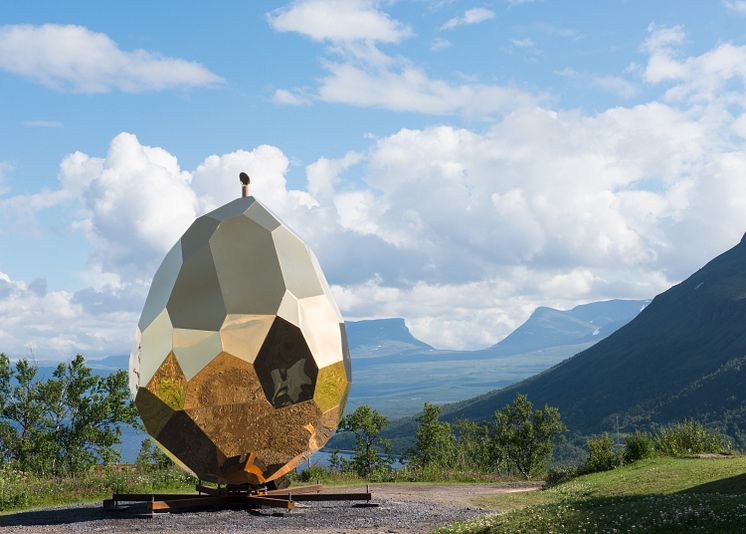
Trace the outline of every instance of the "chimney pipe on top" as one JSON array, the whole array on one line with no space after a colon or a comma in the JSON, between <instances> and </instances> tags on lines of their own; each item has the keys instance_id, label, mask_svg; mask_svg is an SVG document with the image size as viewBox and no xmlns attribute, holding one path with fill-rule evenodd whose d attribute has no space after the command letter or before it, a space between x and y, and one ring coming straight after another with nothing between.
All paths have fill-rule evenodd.
<instances>
[{"instance_id":1,"label":"chimney pipe on top","mask_svg":"<svg viewBox=\"0 0 746 534\"><path fill-rule=\"evenodd\" d=\"M250 178L248 174L244 172L239 173L239 178L241 182L242 186L242 197L247 197L249 188Z\"/></svg>"}]
</instances>

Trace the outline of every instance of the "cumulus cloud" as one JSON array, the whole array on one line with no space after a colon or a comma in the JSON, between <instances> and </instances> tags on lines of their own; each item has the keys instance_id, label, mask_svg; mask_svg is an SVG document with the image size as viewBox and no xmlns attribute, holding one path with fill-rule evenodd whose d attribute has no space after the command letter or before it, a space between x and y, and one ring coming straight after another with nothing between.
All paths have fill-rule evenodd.
<instances>
[{"instance_id":1,"label":"cumulus cloud","mask_svg":"<svg viewBox=\"0 0 746 534\"><path fill-rule=\"evenodd\" d=\"M670 101L710 102L715 100L743 104L743 89L746 82L746 46L739 46L728 43L724 43L700 55L683 58L679 47L683 44L686 36L683 26L661 27L651 24L649 28L649 35L643 45L643 50L649 54L648 61L643 73L644 80L651 84L670 84L663 98ZM733 83L737 85L736 91L728 86Z\"/></svg>"},{"instance_id":2,"label":"cumulus cloud","mask_svg":"<svg viewBox=\"0 0 746 534\"><path fill-rule=\"evenodd\" d=\"M746 0L725 0L723 3L727 10L734 13L742 15L742 14L746 14Z\"/></svg>"},{"instance_id":3,"label":"cumulus cloud","mask_svg":"<svg viewBox=\"0 0 746 534\"><path fill-rule=\"evenodd\" d=\"M515 87L490 84L470 83L456 84L430 77L422 70L406 62L377 67L349 62L327 62L328 75L323 78L319 92L319 98L325 101L364 107L375 107L398 111L412 111L425 114L442 115L460 114L469 115L489 115L529 105L537 101L534 97Z\"/></svg>"},{"instance_id":4,"label":"cumulus cloud","mask_svg":"<svg viewBox=\"0 0 746 534\"><path fill-rule=\"evenodd\" d=\"M473 8L465 11L463 15L449 19L441 28L443 30L449 30L460 26L477 24L495 18L495 13L487 8Z\"/></svg>"},{"instance_id":5,"label":"cumulus cloud","mask_svg":"<svg viewBox=\"0 0 746 534\"><path fill-rule=\"evenodd\" d=\"M50 24L36 25L21 24L0 26L0 68L55 89L84 93L101 93L116 90L132 92L213 85L222 82L221 78L199 63L164 56L144 50L124 51L106 34L92 31L83 26Z\"/></svg>"},{"instance_id":6,"label":"cumulus cloud","mask_svg":"<svg viewBox=\"0 0 746 534\"><path fill-rule=\"evenodd\" d=\"M738 242L746 229L746 114L744 102L729 99L729 113L716 103L702 107L696 99L687 98L616 107L594 113L526 105L479 129L434 126L401 130L372 140L366 149L318 159L306 166L307 186L292 190L286 181L290 160L280 148L266 145L207 157L192 170L181 169L175 156L162 148L143 146L132 133L115 136L106 155L69 154L61 164L59 189L41 194L2 198L2 209L42 210L52 205L66 205L72 224L90 240L91 288L68 294L8 279L0 296L0 309L28 317L54 340L46 348L72 346L79 335L81 346L97 346L87 335L103 332L99 342L113 352L126 350L108 322L94 322L88 333L78 322L105 320L104 311L135 317L153 271L165 252L194 217L238 195L236 176L242 169L253 175L252 192L301 234L316 251L347 319L404 315L416 334L436 346L474 348L494 343L522 321L539 305L562 307L609 298L649 298L690 274L711 258ZM645 46L651 57L665 49L677 64L688 65L703 56L685 58L676 50L683 38L680 28L651 36ZM22 352L26 337L41 345L43 338L14 323L5 329L5 345ZM57 306L66 317L71 342L53 337L61 319L50 313L55 323L43 320L45 306ZM687 77L663 78L669 83L692 84ZM728 93L721 87L714 96Z\"/></svg>"},{"instance_id":7,"label":"cumulus cloud","mask_svg":"<svg viewBox=\"0 0 746 534\"><path fill-rule=\"evenodd\" d=\"M14 280L0 271L0 313L3 318L0 328L0 345L4 351L17 356L65 359L77 353L92 355L109 354L112 349L122 352L131 342L132 325L136 324L138 313L131 311L122 311L120 302L109 302L102 306L91 307L90 297L96 294L94 290L88 290L92 295L62 291L46 291L46 281L40 279L28 284ZM123 295L110 295L110 299L115 300Z\"/></svg>"},{"instance_id":8,"label":"cumulus cloud","mask_svg":"<svg viewBox=\"0 0 746 534\"><path fill-rule=\"evenodd\" d=\"M411 35L411 29L404 24L391 18L377 7L378 2L371 0L297 0L288 6L275 10L267 15L268 22L278 32L297 32L318 41L344 42L361 40L374 42L395 43Z\"/></svg>"},{"instance_id":9,"label":"cumulus cloud","mask_svg":"<svg viewBox=\"0 0 746 534\"><path fill-rule=\"evenodd\" d=\"M614 94L623 99L630 99L638 93L638 89L636 85L625 79L618 76L608 75L606 76L596 76L591 79L593 85L601 89Z\"/></svg>"},{"instance_id":10,"label":"cumulus cloud","mask_svg":"<svg viewBox=\"0 0 746 534\"><path fill-rule=\"evenodd\" d=\"M341 2L322 0L307 0L297 2L268 14L268 22L277 31L292 31L326 43L329 56L321 62L327 72L315 92L281 89L275 91L272 98L274 102L287 105L302 105L316 99L327 102L437 115L491 115L534 103L537 98L513 86L473 82L460 83L434 78L405 58L385 54L376 43L395 43L411 34L409 29L380 10L377 2L367 1ZM482 7L466 11L458 24L473 24L493 17L494 13ZM432 44L432 50L439 50L451 45L448 41L436 39ZM339 17L350 22L341 23Z\"/></svg>"}]
</instances>

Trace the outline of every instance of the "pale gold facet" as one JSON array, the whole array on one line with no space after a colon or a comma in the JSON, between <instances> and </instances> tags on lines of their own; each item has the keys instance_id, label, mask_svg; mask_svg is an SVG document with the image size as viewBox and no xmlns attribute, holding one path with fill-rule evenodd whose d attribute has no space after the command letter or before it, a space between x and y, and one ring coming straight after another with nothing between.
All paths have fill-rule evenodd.
<instances>
[{"instance_id":1,"label":"pale gold facet","mask_svg":"<svg viewBox=\"0 0 746 534\"><path fill-rule=\"evenodd\" d=\"M322 287L313 265L308 248L300 239L285 226L278 226L272 233L285 284L288 290L300 299L324 294Z\"/></svg>"},{"instance_id":2,"label":"pale gold facet","mask_svg":"<svg viewBox=\"0 0 746 534\"><path fill-rule=\"evenodd\" d=\"M223 351L224 351L250 363L254 361L276 315L256 315L228 314L221 328L220 333Z\"/></svg>"},{"instance_id":3,"label":"pale gold facet","mask_svg":"<svg viewBox=\"0 0 746 534\"><path fill-rule=\"evenodd\" d=\"M280 269L277 257L272 245L271 233L248 217L240 216L221 223L220 229L209 240L216 267L220 273L220 282L227 313L254 314L275 314L285 291L281 277L271 275ZM265 282L260 284L249 282L255 278L261 278ZM244 247L237 247L236 243L242 243Z\"/></svg>"},{"instance_id":4,"label":"pale gold facet","mask_svg":"<svg viewBox=\"0 0 746 534\"><path fill-rule=\"evenodd\" d=\"M173 346L172 339L173 327L167 310L163 309L142 333L139 345L139 351L137 359L139 363L139 374L138 385L141 386L147 384L155 372L171 351Z\"/></svg>"},{"instance_id":5,"label":"pale gold facet","mask_svg":"<svg viewBox=\"0 0 746 534\"><path fill-rule=\"evenodd\" d=\"M190 379L218 355L222 352L222 348L220 332L218 331L192 330L173 328L173 351L186 378Z\"/></svg>"},{"instance_id":6,"label":"pale gold facet","mask_svg":"<svg viewBox=\"0 0 746 534\"><path fill-rule=\"evenodd\" d=\"M290 291L286 291L278 308L277 315L286 320L297 327L301 327L300 318L300 313L298 300Z\"/></svg>"},{"instance_id":7,"label":"pale gold facet","mask_svg":"<svg viewBox=\"0 0 746 534\"><path fill-rule=\"evenodd\" d=\"M311 351L320 368L342 360L338 355L342 353L342 342L339 325L342 320L326 295L315 296L299 300L301 324L301 329Z\"/></svg>"},{"instance_id":8,"label":"pale gold facet","mask_svg":"<svg viewBox=\"0 0 746 534\"><path fill-rule=\"evenodd\" d=\"M350 362L342 320L317 261L306 245L258 202L251 197L237 199L196 220L168 254L156 274L142 314L130 364L130 386L147 431L177 463L203 480L233 484L262 484L288 473L325 443L334 432L342 414L351 383Z\"/></svg>"}]
</instances>

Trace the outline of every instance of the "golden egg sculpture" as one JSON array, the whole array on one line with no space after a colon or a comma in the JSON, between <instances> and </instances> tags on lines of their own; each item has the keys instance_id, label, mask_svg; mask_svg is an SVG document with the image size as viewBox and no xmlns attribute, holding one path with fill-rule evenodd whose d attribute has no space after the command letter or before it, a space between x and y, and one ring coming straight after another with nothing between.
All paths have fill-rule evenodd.
<instances>
[{"instance_id":1,"label":"golden egg sculpture","mask_svg":"<svg viewBox=\"0 0 746 534\"><path fill-rule=\"evenodd\" d=\"M350 359L343 321L314 254L303 241L252 196L235 200L197 219L165 257L155 275L138 324L135 347L130 358L130 387L146 430L156 443L178 464L202 480L228 484L266 484L293 470L304 458L321 448L334 432L342 416L351 381Z\"/></svg>"}]
</instances>

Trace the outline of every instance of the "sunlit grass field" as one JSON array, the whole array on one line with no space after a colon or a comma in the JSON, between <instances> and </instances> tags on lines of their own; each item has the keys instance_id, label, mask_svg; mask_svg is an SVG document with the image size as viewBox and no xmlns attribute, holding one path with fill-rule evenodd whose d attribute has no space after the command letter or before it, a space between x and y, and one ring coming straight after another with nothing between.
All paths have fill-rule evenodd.
<instances>
[{"instance_id":1,"label":"sunlit grass field","mask_svg":"<svg viewBox=\"0 0 746 534\"><path fill-rule=\"evenodd\" d=\"M586 475L549 489L528 493L499 495L480 500L480 505L496 510L495 514L480 517L437 530L438 534L453 533L483 534L488 533L637 532L746 532L746 457L689 459L655 458L641 461L609 471Z\"/></svg>"}]
</instances>

